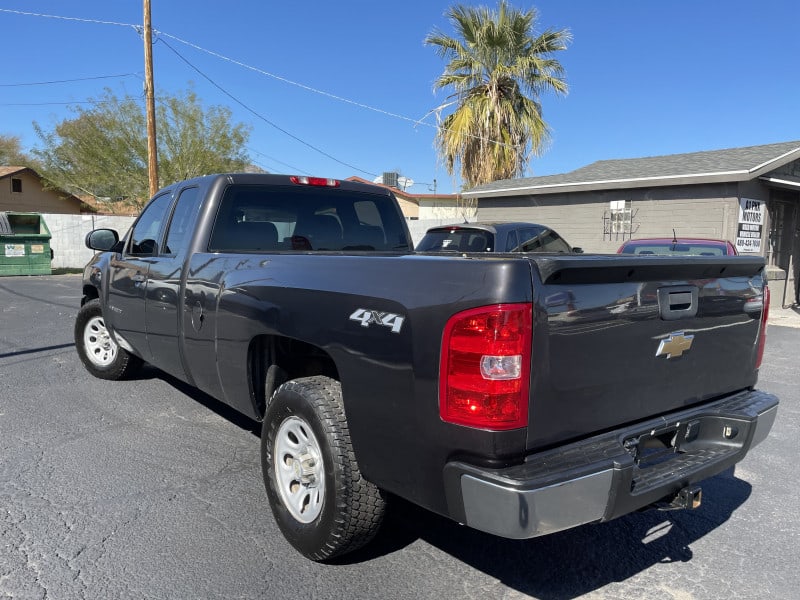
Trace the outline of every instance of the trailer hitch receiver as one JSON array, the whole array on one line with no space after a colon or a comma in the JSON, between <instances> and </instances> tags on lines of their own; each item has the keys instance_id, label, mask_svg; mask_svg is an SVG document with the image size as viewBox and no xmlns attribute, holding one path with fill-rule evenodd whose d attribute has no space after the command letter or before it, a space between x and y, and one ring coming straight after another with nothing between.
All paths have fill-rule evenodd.
<instances>
[{"instance_id":1,"label":"trailer hitch receiver","mask_svg":"<svg viewBox=\"0 0 800 600\"><path fill-rule=\"evenodd\" d=\"M667 503L659 505L658 509L662 511L668 511L686 509L695 509L700 507L702 502L702 489L698 486L689 486L680 490L672 500Z\"/></svg>"}]
</instances>

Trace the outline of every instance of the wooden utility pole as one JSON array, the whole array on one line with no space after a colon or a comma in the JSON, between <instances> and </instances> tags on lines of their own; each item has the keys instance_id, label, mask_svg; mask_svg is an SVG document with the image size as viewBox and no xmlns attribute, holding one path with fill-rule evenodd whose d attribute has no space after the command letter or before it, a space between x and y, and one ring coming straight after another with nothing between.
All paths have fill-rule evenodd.
<instances>
[{"instance_id":1,"label":"wooden utility pole","mask_svg":"<svg viewBox=\"0 0 800 600\"><path fill-rule=\"evenodd\" d=\"M155 195L159 188L158 179L158 166L156 136L155 103L152 51L152 36L150 0L144 0L144 29L145 77L146 112L148 147L148 167L150 196Z\"/></svg>"}]
</instances>

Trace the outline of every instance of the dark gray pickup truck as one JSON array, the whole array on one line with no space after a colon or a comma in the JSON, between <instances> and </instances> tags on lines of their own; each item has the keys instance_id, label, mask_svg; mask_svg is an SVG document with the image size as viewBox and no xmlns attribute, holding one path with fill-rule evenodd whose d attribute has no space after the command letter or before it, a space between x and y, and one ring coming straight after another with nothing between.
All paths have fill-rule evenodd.
<instances>
[{"instance_id":1,"label":"dark gray pickup truck","mask_svg":"<svg viewBox=\"0 0 800 600\"><path fill-rule=\"evenodd\" d=\"M262 422L262 467L268 498L281 531L295 548L313 560L324 560L358 548L374 537L382 519L387 494L394 494L474 528L509 538L530 538L587 523L606 521L645 507L694 508L702 501L698 482L729 468L766 437L776 417L778 399L755 389L765 339L768 295L761 257L634 257L625 255L416 253L394 196L383 188L336 180L273 175L223 174L178 183L158 192L123 239L110 229L89 233L86 245L100 252L86 267L74 338L81 358L91 374L108 379L126 378L144 360Z\"/></svg>"}]
</instances>

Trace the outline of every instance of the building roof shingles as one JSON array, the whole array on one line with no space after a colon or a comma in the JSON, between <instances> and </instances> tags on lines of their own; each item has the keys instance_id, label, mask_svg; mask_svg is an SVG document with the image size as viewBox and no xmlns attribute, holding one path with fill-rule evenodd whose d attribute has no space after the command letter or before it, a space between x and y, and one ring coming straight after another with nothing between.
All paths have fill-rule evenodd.
<instances>
[{"instance_id":1,"label":"building roof shingles","mask_svg":"<svg viewBox=\"0 0 800 600\"><path fill-rule=\"evenodd\" d=\"M7 176L16 174L27 169L27 167L15 166L0 166L0 178L8 177Z\"/></svg>"},{"instance_id":2,"label":"building roof shingles","mask_svg":"<svg viewBox=\"0 0 800 600\"><path fill-rule=\"evenodd\" d=\"M513 193L542 193L563 191L565 187L578 187L586 190L608 188L614 183L619 187L631 187L633 182L645 182L649 185L669 185L672 181L683 178L690 178L700 183L711 178L727 177L732 181L747 179L760 175L762 169L774 169L800 157L800 140L766 145L641 158L606 160L598 161L568 173L537 177L501 180L475 187L464 194L470 196L497 195L507 191Z\"/></svg>"}]
</instances>

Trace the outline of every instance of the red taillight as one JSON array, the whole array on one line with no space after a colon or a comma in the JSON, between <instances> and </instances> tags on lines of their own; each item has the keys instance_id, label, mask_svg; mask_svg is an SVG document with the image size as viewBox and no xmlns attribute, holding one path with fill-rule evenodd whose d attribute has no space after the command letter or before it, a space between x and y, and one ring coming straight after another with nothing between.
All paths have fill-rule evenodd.
<instances>
[{"instance_id":1,"label":"red taillight","mask_svg":"<svg viewBox=\"0 0 800 600\"><path fill-rule=\"evenodd\" d=\"M443 335L440 370L440 416L445 422L492 430L509 430L527 426L532 329L531 304L499 304L456 313L446 324Z\"/></svg>"},{"instance_id":2,"label":"red taillight","mask_svg":"<svg viewBox=\"0 0 800 600\"><path fill-rule=\"evenodd\" d=\"M313 186L332 187L339 187L341 181L334 179L322 178L318 177L298 176L290 176L290 181L296 184Z\"/></svg>"},{"instance_id":3,"label":"red taillight","mask_svg":"<svg viewBox=\"0 0 800 600\"><path fill-rule=\"evenodd\" d=\"M760 368L762 361L765 347L767 324L769 314L770 292L768 285L765 283L763 294L763 304L759 334L756 362L756 369Z\"/></svg>"}]
</instances>

